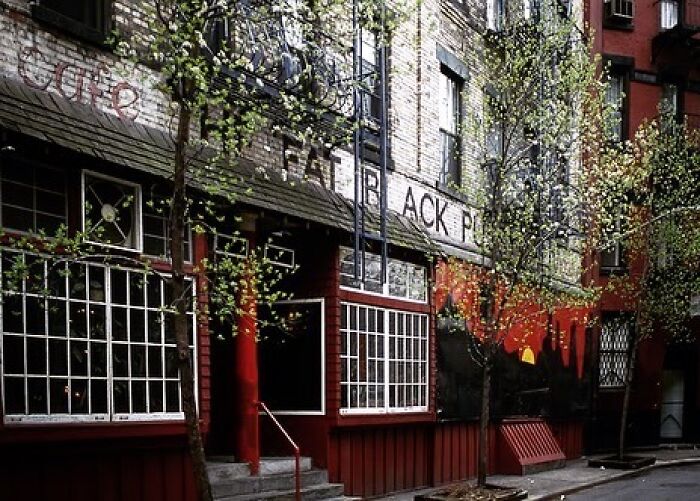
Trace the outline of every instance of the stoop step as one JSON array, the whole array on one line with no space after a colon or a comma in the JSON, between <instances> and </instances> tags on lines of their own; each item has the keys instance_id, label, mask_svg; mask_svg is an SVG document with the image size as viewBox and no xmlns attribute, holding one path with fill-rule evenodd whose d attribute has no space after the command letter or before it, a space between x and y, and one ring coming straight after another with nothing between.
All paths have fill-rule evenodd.
<instances>
[{"instance_id":1,"label":"stoop step","mask_svg":"<svg viewBox=\"0 0 700 501\"><path fill-rule=\"evenodd\" d=\"M260 474L251 477L249 467L246 463L237 463L231 456L217 456L208 458L207 468L212 488L213 498L218 501L243 501L261 499L295 500L295 462L293 457L267 458L261 458ZM306 500L327 499L348 500L342 496L344 489L342 484L332 484L328 482L328 474L326 470L312 469L310 457L301 458L301 472L302 498Z\"/></svg>"}]
</instances>

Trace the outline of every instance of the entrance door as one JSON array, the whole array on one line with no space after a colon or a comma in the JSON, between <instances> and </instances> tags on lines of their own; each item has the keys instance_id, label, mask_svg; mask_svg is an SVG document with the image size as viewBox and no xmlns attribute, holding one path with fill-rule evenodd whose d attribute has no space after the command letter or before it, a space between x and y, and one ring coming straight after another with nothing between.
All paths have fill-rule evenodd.
<instances>
[{"instance_id":1,"label":"entrance door","mask_svg":"<svg viewBox=\"0 0 700 501\"><path fill-rule=\"evenodd\" d=\"M684 386L684 379L682 371L674 370L664 370L662 374L662 388L663 390L662 397L660 431L660 438L665 439L680 439L683 435Z\"/></svg>"}]
</instances>

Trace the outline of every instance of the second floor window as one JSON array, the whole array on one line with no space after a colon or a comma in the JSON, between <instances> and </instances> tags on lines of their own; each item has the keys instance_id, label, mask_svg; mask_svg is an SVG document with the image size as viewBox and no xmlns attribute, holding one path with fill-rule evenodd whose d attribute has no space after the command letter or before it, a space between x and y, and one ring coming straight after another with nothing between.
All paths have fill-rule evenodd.
<instances>
[{"instance_id":1,"label":"second floor window","mask_svg":"<svg viewBox=\"0 0 700 501\"><path fill-rule=\"evenodd\" d=\"M487 28L494 31L499 31L502 27L503 23L504 11L504 0L487 0Z\"/></svg>"},{"instance_id":2,"label":"second floor window","mask_svg":"<svg viewBox=\"0 0 700 501\"><path fill-rule=\"evenodd\" d=\"M369 30L362 30L361 59L361 73L362 89L361 96L362 116L367 120L378 126L381 120L381 74L379 64L379 53L376 34Z\"/></svg>"},{"instance_id":3,"label":"second floor window","mask_svg":"<svg viewBox=\"0 0 700 501\"><path fill-rule=\"evenodd\" d=\"M609 117L609 121L608 125L611 136L614 141L619 141L625 139L625 124L626 120L625 113L625 78L623 74L614 72L614 68L608 80L608 87L606 91L606 103L612 107L613 112Z\"/></svg>"},{"instance_id":4,"label":"second floor window","mask_svg":"<svg viewBox=\"0 0 700 501\"><path fill-rule=\"evenodd\" d=\"M621 219L618 217L615 222L615 227L610 236L611 241L607 247L600 252L600 266L603 271L609 272L613 270L619 270L624 268L624 248L620 236L622 228Z\"/></svg>"},{"instance_id":5,"label":"second floor window","mask_svg":"<svg viewBox=\"0 0 700 501\"><path fill-rule=\"evenodd\" d=\"M448 186L459 187L461 183L461 144L460 137L461 105L460 101L461 81L443 70L440 76L440 115L441 161L440 183Z\"/></svg>"}]
</instances>

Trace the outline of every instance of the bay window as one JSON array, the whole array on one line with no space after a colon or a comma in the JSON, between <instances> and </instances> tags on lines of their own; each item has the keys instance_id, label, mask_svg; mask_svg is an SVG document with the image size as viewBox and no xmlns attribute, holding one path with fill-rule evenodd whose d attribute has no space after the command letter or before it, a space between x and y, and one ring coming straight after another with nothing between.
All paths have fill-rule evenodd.
<instances>
[{"instance_id":1,"label":"bay window","mask_svg":"<svg viewBox=\"0 0 700 501\"><path fill-rule=\"evenodd\" d=\"M423 412L428 411L428 315L349 303L341 303L341 414L362 413Z\"/></svg>"}]
</instances>

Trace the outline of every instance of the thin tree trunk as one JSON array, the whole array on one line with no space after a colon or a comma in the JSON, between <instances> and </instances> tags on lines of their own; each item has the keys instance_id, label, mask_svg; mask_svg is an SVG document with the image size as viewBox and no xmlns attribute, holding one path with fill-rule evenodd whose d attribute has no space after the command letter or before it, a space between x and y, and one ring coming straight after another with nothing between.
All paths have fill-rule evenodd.
<instances>
[{"instance_id":1,"label":"thin tree trunk","mask_svg":"<svg viewBox=\"0 0 700 501\"><path fill-rule=\"evenodd\" d=\"M491 374L490 360L485 360L482 372L482 380L481 411L480 420L478 450L477 475L477 486L485 486L486 482L488 463L488 436L490 417L490 396Z\"/></svg>"},{"instance_id":2,"label":"thin tree trunk","mask_svg":"<svg viewBox=\"0 0 700 501\"><path fill-rule=\"evenodd\" d=\"M627 371L625 378L625 390L623 400L619 434L618 451L618 459L624 459L626 436L627 423L628 417L631 393L634 376L638 348L637 335L632 344Z\"/></svg>"},{"instance_id":3,"label":"thin tree trunk","mask_svg":"<svg viewBox=\"0 0 700 501\"><path fill-rule=\"evenodd\" d=\"M177 135L175 143L175 165L169 227L170 225L170 251L172 262L172 274L171 285L173 297L175 301L174 327L178 356L178 366L180 378L182 403L185 419L189 450L192 462L195 483L200 501L212 501L211 488L207 473L202 439L199 426L195 395L195 386L192 362L190 356L186 311L189 303L188 296L192 295L185 289L183 243L185 223L186 193L186 147L189 140L189 131L192 115L189 109L181 104L179 110Z\"/></svg>"}]
</instances>

